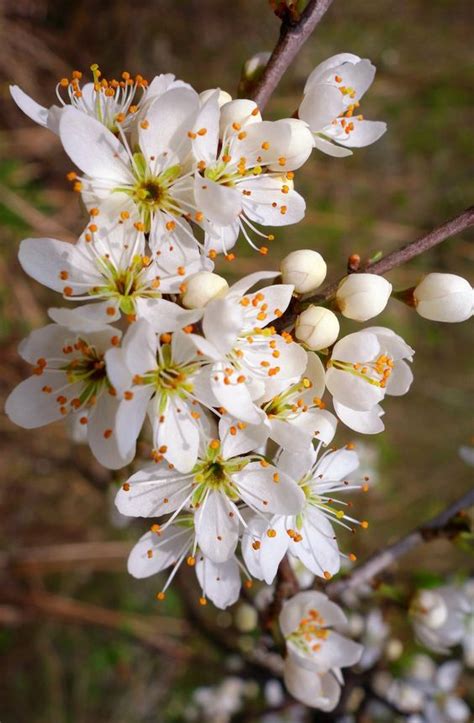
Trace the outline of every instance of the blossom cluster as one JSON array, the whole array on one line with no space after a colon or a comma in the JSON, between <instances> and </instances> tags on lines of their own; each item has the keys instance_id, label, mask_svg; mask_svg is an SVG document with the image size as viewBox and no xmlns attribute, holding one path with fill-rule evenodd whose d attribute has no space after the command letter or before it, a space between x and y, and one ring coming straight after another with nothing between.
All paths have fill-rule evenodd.
<instances>
[{"instance_id":1,"label":"blossom cluster","mask_svg":"<svg viewBox=\"0 0 474 723\"><path fill-rule=\"evenodd\" d=\"M368 487L358 473L359 459L352 445L330 448L339 421L355 432L372 435L384 430L382 403L387 395L405 395L412 382L412 348L391 329L374 325L340 338L339 315L363 323L382 313L393 291L389 281L369 273L352 274L341 281L331 305L308 303L292 327L290 310L295 296L301 303L324 283L327 264L315 249L293 251L282 261L280 270L252 273L231 285L213 270L219 254L231 259L239 235L265 256L274 237L267 229L300 222L305 214L305 200L295 189L295 173L316 149L341 157L378 139L385 131L385 123L368 121L359 113L360 99L371 84L376 70L370 62L345 52L322 63L311 73L296 117L265 121L253 100L235 99L218 88L199 93L171 74L156 76L151 83L125 72L119 80L106 80L94 64L92 82L83 84L78 70L57 84L58 106L44 109L17 87L11 89L14 100L33 120L57 134L67 155L79 170L67 174L88 213L87 225L74 245L52 238L23 240L18 255L23 269L33 278L56 292L70 305L49 309L50 325L32 332L20 347L20 355L33 366L32 376L18 385L7 400L6 411L15 423L31 429L66 417L84 436L97 460L114 470L135 462L139 439L151 450L147 464L140 464L119 488L115 503L122 514L154 520L130 553L128 570L139 579L172 568L156 598L162 599L182 562L194 567L202 592L201 600L225 608L239 598L242 577L273 583L279 563L287 553L324 581L339 572L342 556L333 528L368 527L352 517L339 493ZM316 614L297 609L302 597L287 604L280 618L288 644L287 685L299 698L291 667L319 672L318 706L328 709L339 696L340 668L358 660L360 648L327 628L344 622L342 613L320 593ZM463 278L432 273L405 297L425 318L459 322L472 314L472 288ZM306 635L320 639L308 648ZM298 692L306 676L298 674Z\"/></svg>"}]
</instances>

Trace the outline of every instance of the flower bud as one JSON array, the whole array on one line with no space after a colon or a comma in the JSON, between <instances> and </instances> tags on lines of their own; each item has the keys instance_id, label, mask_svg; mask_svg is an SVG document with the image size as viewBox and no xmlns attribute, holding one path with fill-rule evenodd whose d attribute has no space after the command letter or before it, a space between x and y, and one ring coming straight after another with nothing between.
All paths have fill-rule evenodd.
<instances>
[{"instance_id":1,"label":"flower bud","mask_svg":"<svg viewBox=\"0 0 474 723\"><path fill-rule=\"evenodd\" d=\"M295 329L295 335L298 340L303 342L311 349L315 351L327 348L335 342L339 334L340 326L336 315L327 308L311 305L300 314L297 319Z\"/></svg>"},{"instance_id":2,"label":"flower bud","mask_svg":"<svg viewBox=\"0 0 474 723\"><path fill-rule=\"evenodd\" d=\"M294 250L283 259L280 266L283 283L294 285L294 288L297 293L307 293L315 290L320 287L326 276L327 270L327 266L323 258L318 252L308 249Z\"/></svg>"},{"instance_id":3,"label":"flower bud","mask_svg":"<svg viewBox=\"0 0 474 723\"><path fill-rule=\"evenodd\" d=\"M358 321L366 321L380 314L385 308L392 291L392 286L384 277L367 273L357 273L345 277L341 282L336 293L336 301L339 309L345 317Z\"/></svg>"},{"instance_id":4,"label":"flower bud","mask_svg":"<svg viewBox=\"0 0 474 723\"><path fill-rule=\"evenodd\" d=\"M182 295L181 299L183 306L189 309L196 309L204 307L210 300L224 296L227 292L229 288L227 281L222 277L214 273L207 271L200 271L188 277L185 283L186 289Z\"/></svg>"},{"instance_id":5,"label":"flower bud","mask_svg":"<svg viewBox=\"0 0 474 723\"><path fill-rule=\"evenodd\" d=\"M284 257L280 265L281 275L284 284L293 284L295 291L299 294L304 294L319 288L326 277L327 268L326 263L321 255L316 251L309 249L299 249Z\"/></svg>"},{"instance_id":6,"label":"flower bud","mask_svg":"<svg viewBox=\"0 0 474 723\"><path fill-rule=\"evenodd\" d=\"M242 127L257 122L261 122L262 118L255 101L244 99L237 99L223 105L221 109L220 124L220 135L222 138L225 132L233 123L240 124Z\"/></svg>"},{"instance_id":7,"label":"flower bud","mask_svg":"<svg viewBox=\"0 0 474 723\"><path fill-rule=\"evenodd\" d=\"M252 631L257 627L258 621L258 614L255 608L247 603L241 603L237 608L235 615L235 625L239 631L247 633Z\"/></svg>"},{"instance_id":8,"label":"flower bud","mask_svg":"<svg viewBox=\"0 0 474 723\"><path fill-rule=\"evenodd\" d=\"M436 273L429 273L415 288L413 294L414 302L418 314L426 319L441 322L460 322L469 318L472 314L474 297L473 290L467 280L454 274Z\"/></svg>"},{"instance_id":9,"label":"flower bud","mask_svg":"<svg viewBox=\"0 0 474 723\"><path fill-rule=\"evenodd\" d=\"M214 94L216 90L219 90L219 95L218 100L219 108L226 104L232 101L232 96L226 91L219 89L209 89L200 93L199 95L202 105Z\"/></svg>"},{"instance_id":10,"label":"flower bud","mask_svg":"<svg viewBox=\"0 0 474 723\"><path fill-rule=\"evenodd\" d=\"M255 54L244 63L242 73L242 77L246 80L254 81L260 77L270 58L271 53L262 51Z\"/></svg>"}]
</instances>

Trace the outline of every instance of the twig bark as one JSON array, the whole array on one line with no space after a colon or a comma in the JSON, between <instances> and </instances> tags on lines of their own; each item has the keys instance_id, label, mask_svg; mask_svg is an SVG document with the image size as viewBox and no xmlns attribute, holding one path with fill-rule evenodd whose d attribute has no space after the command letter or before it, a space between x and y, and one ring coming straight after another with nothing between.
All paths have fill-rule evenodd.
<instances>
[{"instance_id":1,"label":"twig bark","mask_svg":"<svg viewBox=\"0 0 474 723\"><path fill-rule=\"evenodd\" d=\"M331 596L337 596L346 591L357 587L372 580L379 574L397 560L418 545L429 540L456 532L452 525L453 519L460 513L474 505L474 487L440 513L415 529L407 535L394 543L375 553L366 561L355 568L347 578L336 581L327 586L325 590Z\"/></svg>"},{"instance_id":2,"label":"twig bark","mask_svg":"<svg viewBox=\"0 0 474 723\"><path fill-rule=\"evenodd\" d=\"M289 18L282 21L279 39L264 71L252 94L253 99L262 111L271 95L289 66L303 45L310 36L330 6L333 0L310 0L310 1L297 22L292 22Z\"/></svg>"},{"instance_id":3,"label":"twig bark","mask_svg":"<svg viewBox=\"0 0 474 723\"><path fill-rule=\"evenodd\" d=\"M439 226L427 234L412 242L408 243L372 264L362 265L359 270L361 272L378 274L382 275L414 258L442 242L474 225L474 206L471 206L462 213ZM302 300L304 304L329 300L336 294L340 280L325 287L320 293Z\"/></svg>"},{"instance_id":4,"label":"twig bark","mask_svg":"<svg viewBox=\"0 0 474 723\"><path fill-rule=\"evenodd\" d=\"M38 591L21 592L4 589L1 595L1 604L7 603L23 613L25 622L40 616L78 624L93 625L129 635L148 647L161 652L174 659L184 660L190 657L191 651L186 647L162 632L165 628L169 632L173 631L178 634L186 633L188 628L186 622L179 620L151 617L149 619L144 616L124 614L113 610L52 594Z\"/></svg>"}]
</instances>

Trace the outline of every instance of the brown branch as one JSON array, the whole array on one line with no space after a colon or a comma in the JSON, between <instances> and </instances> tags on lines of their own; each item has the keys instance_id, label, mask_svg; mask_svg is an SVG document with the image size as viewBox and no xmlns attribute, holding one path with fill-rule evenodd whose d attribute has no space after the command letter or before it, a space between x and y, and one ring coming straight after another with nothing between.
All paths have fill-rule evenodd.
<instances>
[{"instance_id":1,"label":"brown branch","mask_svg":"<svg viewBox=\"0 0 474 723\"><path fill-rule=\"evenodd\" d=\"M92 625L129 635L148 647L161 652L172 658L181 660L189 658L192 653L186 647L161 632L165 630L169 633L174 628L176 633L185 633L189 630L188 626L184 621L172 620L168 622L166 617L160 618L126 614L69 598L38 591L22 592L3 589L1 595L0 604L7 603L23 613L23 618L19 617L15 624L23 622L30 622L38 616L45 616L54 619L79 624Z\"/></svg>"},{"instance_id":2,"label":"brown branch","mask_svg":"<svg viewBox=\"0 0 474 723\"><path fill-rule=\"evenodd\" d=\"M420 544L445 535L450 536L459 532L459 528L453 523L456 516L474 505L474 487L434 517L415 529L403 538L375 553L363 563L355 568L347 578L336 581L327 586L325 591L332 596L337 596L344 592L369 582L398 559Z\"/></svg>"},{"instance_id":3,"label":"brown branch","mask_svg":"<svg viewBox=\"0 0 474 723\"><path fill-rule=\"evenodd\" d=\"M251 96L262 111L283 75L303 45L310 36L332 3L332 0L310 0L310 1L298 20L294 23L289 16L283 20L280 31L280 36L266 67Z\"/></svg>"},{"instance_id":4,"label":"brown branch","mask_svg":"<svg viewBox=\"0 0 474 723\"><path fill-rule=\"evenodd\" d=\"M405 245L372 264L369 263L360 267L359 271L383 275L389 271L403 264L437 245L447 239L461 232L474 225L474 205L460 214L416 240ZM329 285L317 294L301 301L306 305L309 303L330 300L336 293L340 280Z\"/></svg>"}]
</instances>

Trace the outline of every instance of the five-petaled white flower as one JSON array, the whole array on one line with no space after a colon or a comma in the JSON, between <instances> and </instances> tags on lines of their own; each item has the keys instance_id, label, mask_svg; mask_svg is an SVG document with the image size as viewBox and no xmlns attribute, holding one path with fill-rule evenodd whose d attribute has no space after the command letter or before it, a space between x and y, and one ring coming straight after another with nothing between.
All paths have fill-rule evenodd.
<instances>
[{"instance_id":1,"label":"five-petaled white flower","mask_svg":"<svg viewBox=\"0 0 474 723\"><path fill-rule=\"evenodd\" d=\"M199 394L199 377L206 373L207 359L199 353L187 334L179 330L172 334L164 333L160 339L146 320L140 320L132 325L124 336L121 347L108 350L106 357L107 372L121 398L117 415L116 428L118 445L124 454L134 453L136 440L143 425L147 412L153 429L153 447L156 455L160 455L182 472L189 472L196 463L202 427L200 401L207 405L207 399Z\"/></svg>"},{"instance_id":2,"label":"five-petaled white flower","mask_svg":"<svg viewBox=\"0 0 474 723\"><path fill-rule=\"evenodd\" d=\"M381 417L383 411L379 403L383 400L386 394L398 396L406 393L411 386L413 375L405 359L412 360L413 351L402 338L389 329L382 327L370 327L365 330L350 334L337 342L327 366L326 385L333 398L334 408L340 420L350 428L362 433L374 434L384 430L384 425Z\"/></svg>"},{"instance_id":3,"label":"five-petaled white flower","mask_svg":"<svg viewBox=\"0 0 474 723\"><path fill-rule=\"evenodd\" d=\"M254 249L253 234L266 238L273 238L259 231L254 225L280 226L296 223L305 215L305 201L293 188L293 171L306 161L312 150L312 136L306 124L297 119L284 119L273 122L261 120L256 104L251 101L232 101L219 109L217 90L203 105L194 125L190 130L197 167L194 189L196 206L203 217L203 224L207 237L206 245L217 252L226 251L234 245L240 230Z\"/></svg>"},{"instance_id":4,"label":"five-petaled white flower","mask_svg":"<svg viewBox=\"0 0 474 723\"><path fill-rule=\"evenodd\" d=\"M93 453L104 466L115 469L122 467L130 462L133 456L133 449L124 455L120 453L115 432L115 422L118 406L117 394L106 372L105 361L105 352L120 343L121 332L111 327L105 327L101 330L82 334L56 324L51 324L32 332L20 346L19 350L22 357L34 366L33 375L18 385L7 399L5 409L10 419L20 426L31 429L53 422L69 415L76 415L80 423L87 426L87 439Z\"/></svg>"},{"instance_id":5,"label":"five-petaled white flower","mask_svg":"<svg viewBox=\"0 0 474 723\"><path fill-rule=\"evenodd\" d=\"M162 464L152 464L133 475L118 492L116 502L119 511L129 516L158 517L172 513L164 528L184 509L194 510L195 550L198 546L202 552L214 562L221 563L231 558L237 546L241 525L245 523L238 505L241 501L249 508L259 513L297 514L303 506L304 494L294 481L258 455L248 453L239 438L226 432L218 439L201 440L199 456L196 464L190 472L183 474Z\"/></svg>"},{"instance_id":6,"label":"five-petaled white flower","mask_svg":"<svg viewBox=\"0 0 474 723\"><path fill-rule=\"evenodd\" d=\"M244 533L242 547L244 558L251 574L271 585L276 574L280 561L288 551L302 562L313 574L329 579L339 571L341 557L332 524L336 523L352 530L352 524L368 525L365 521L359 523L345 513L343 507L348 504L337 499L337 493L360 487L349 483L348 479L358 467L359 461L356 452L347 449L331 450L325 453L318 459L318 451L311 445L305 452L293 453L282 451L274 462L279 471L287 474L297 482L305 497L305 505L298 514L278 514L266 519L261 516L251 519Z\"/></svg>"},{"instance_id":7,"label":"five-petaled white flower","mask_svg":"<svg viewBox=\"0 0 474 723\"><path fill-rule=\"evenodd\" d=\"M77 243L72 244L49 238L38 239L30 238L22 241L19 252L19 260L25 271L33 278L56 291L61 292L66 300L92 301L74 309L52 309L49 314L53 320L71 328L82 330L94 330L119 319L124 313L130 320L146 317L158 332L171 331L191 324L199 316L161 298L162 293L176 293L183 288L183 277L212 266L212 262L204 257L182 232L180 245L169 247L166 243L157 255L147 256L144 234L128 222L121 222L105 233L96 224L96 214L93 221Z\"/></svg>"},{"instance_id":8,"label":"five-petaled white flower","mask_svg":"<svg viewBox=\"0 0 474 723\"><path fill-rule=\"evenodd\" d=\"M88 209L95 207L100 209L102 223L115 223L121 218L130 218L143 230L150 233L149 243L154 252L164 244L179 245L180 237L174 230L179 229L193 240L193 233L186 219L194 208L193 193L193 180L194 170L191 143L188 133L200 108L199 96L192 88L179 87L170 89L151 101L138 125L136 144L132 149L119 122L117 136L97 120L71 107L64 109L60 116L59 133L64 149L72 160L83 172L84 176L75 182L75 188L82 193L82 197Z\"/></svg>"},{"instance_id":9,"label":"five-petaled white flower","mask_svg":"<svg viewBox=\"0 0 474 723\"><path fill-rule=\"evenodd\" d=\"M334 710L339 699L342 680L341 668L353 665L360 659L363 649L361 645L340 634L338 630L347 626L347 619L341 608L330 600L325 594L313 591L307 591L296 595L284 604L279 619L280 629L285 638L287 647L287 657L285 661L284 678L286 687L293 696L306 705L326 711Z\"/></svg>"},{"instance_id":10,"label":"five-petaled white flower","mask_svg":"<svg viewBox=\"0 0 474 723\"><path fill-rule=\"evenodd\" d=\"M356 55L349 53L341 53L330 58L318 65L309 76L305 86L303 100L299 106L298 117L307 122L314 135L314 144L316 148L332 156L342 157L352 154L351 148L367 146L380 138L386 132L386 123L377 121L367 121L359 113L360 100L373 81L376 69L368 59L361 59Z\"/></svg>"},{"instance_id":11,"label":"five-petaled white flower","mask_svg":"<svg viewBox=\"0 0 474 723\"><path fill-rule=\"evenodd\" d=\"M122 72L120 80L104 78L96 63L91 66L93 81L80 85L83 75L81 71L73 71L71 78L62 78L56 86L56 95L61 105L54 105L48 108L42 106L17 86L10 86L10 92L14 101L27 116L40 125L58 133L60 115L63 108L70 106L91 117L96 119L113 132L117 131L119 123L128 130L135 124L146 104L167 90L177 87L189 86L176 78L173 74L162 74L157 76L149 83L140 74L133 77L127 72Z\"/></svg>"},{"instance_id":12,"label":"five-petaled white flower","mask_svg":"<svg viewBox=\"0 0 474 723\"><path fill-rule=\"evenodd\" d=\"M192 335L193 341L201 351L214 361L209 381L209 392L214 398L214 407L222 406L232 417L251 424L261 424L266 417L259 405L260 401L272 397L300 377L306 367L306 355L303 349L293 341L289 334L278 334L270 324L282 314L289 304L293 289L291 285L272 285L251 294L245 293L260 280L276 277L277 272L257 272L246 277L232 286L224 298L212 300L204 309L202 326L204 337Z\"/></svg>"}]
</instances>

